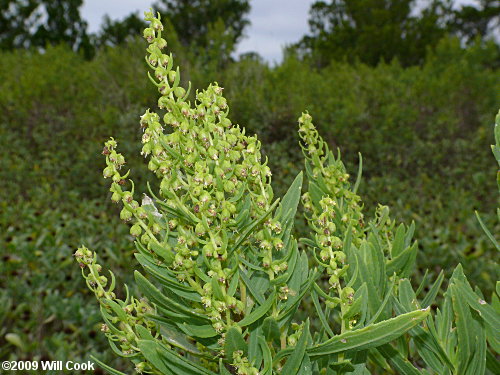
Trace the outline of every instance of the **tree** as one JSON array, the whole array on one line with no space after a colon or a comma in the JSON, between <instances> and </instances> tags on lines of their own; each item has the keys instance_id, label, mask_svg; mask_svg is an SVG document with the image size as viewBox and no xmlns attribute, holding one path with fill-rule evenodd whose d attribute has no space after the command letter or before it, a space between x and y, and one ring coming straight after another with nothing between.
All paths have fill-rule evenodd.
<instances>
[{"instance_id":1,"label":"tree","mask_svg":"<svg viewBox=\"0 0 500 375\"><path fill-rule=\"evenodd\" d=\"M122 20L113 20L107 15L105 16L99 32L96 38L96 42L99 46L106 45L118 45L123 43L131 37L141 35L142 31L146 26L146 22L136 13L132 13Z\"/></svg>"},{"instance_id":2,"label":"tree","mask_svg":"<svg viewBox=\"0 0 500 375\"><path fill-rule=\"evenodd\" d=\"M479 7L475 7L471 5L463 5L460 9L455 12L455 16L451 27L453 31L467 41L470 41L478 37L482 38L490 36L496 36L497 38L500 28L500 1L496 0L482 0L478 3Z\"/></svg>"},{"instance_id":3,"label":"tree","mask_svg":"<svg viewBox=\"0 0 500 375\"><path fill-rule=\"evenodd\" d=\"M163 18L168 18L171 23L175 28L180 42L185 46L195 45L201 47L208 47L212 41L208 37L212 30L216 30L221 31L220 24L223 24L223 34L220 39L225 39L229 37L234 47L244 35L244 30L250 23L247 17L250 9L250 5L248 0L159 0L154 7L161 13Z\"/></svg>"},{"instance_id":4,"label":"tree","mask_svg":"<svg viewBox=\"0 0 500 375\"><path fill-rule=\"evenodd\" d=\"M68 45L74 50L82 50L88 57L93 51L87 31L87 23L81 18L80 9L84 0L0 0L0 49L6 49L35 47L43 48L48 44L55 44L64 43Z\"/></svg>"},{"instance_id":5,"label":"tree","mask_svg":"<svg viewBox=\"0 0 500 375\"><path fill-rule=\"evenodd\" d=\"M442 21L444 15L449 13L450 2L434 0L419 14L414 16L415 0L331 0L330 2L318 1L311 6L309 23L311 34L303 38L298 47L308 50L313 54L320 65L326 64L332 59L341 59L345 58L349 60L358 59L373 66L382 60L389 61L397 57L405 66L420 63L425 55L427 46L436 44L446 32L446 26Z\"/></svg>"}]
</instances>

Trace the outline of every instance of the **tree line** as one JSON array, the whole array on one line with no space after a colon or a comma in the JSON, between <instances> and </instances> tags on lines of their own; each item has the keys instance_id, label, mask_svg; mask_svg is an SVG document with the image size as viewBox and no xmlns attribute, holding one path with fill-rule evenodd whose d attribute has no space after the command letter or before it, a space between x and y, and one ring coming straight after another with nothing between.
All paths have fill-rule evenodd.
<instances>
[{"instance_id":1,"label":"tree line","mask_svg":"<svg viewBox=\"0 0 500 375\"><path fill-rule=\"evenodd\" d=\"M453 0L331 0L313 2L308 15L309 32L296 43L287 47L287 51L309 59L312 65L323 67L333 60L359 61L371 65L396 58L405 66L421 64L428 49L434 47L446 35L457 35L465 45L479 39L492 38L498 44L500 29L500 0L480 0L473 3L461 4ZM63 43L91 59L99 48L124 43L128 38L138 36L145 25L141 14L132 13L120 20L115 20L106 15L97 33L88 33L88 23L81 16L82 0L0 0L0 50L10 50L20 48L32 48L43 49L48 45ZM250 25L249 14L251 7L250 0L157 0L151 7L162 14L165 22L174 29L180 44L196 50L217 47L217 53L225 60L229 59Z\"/></svg>"}]
</instances>

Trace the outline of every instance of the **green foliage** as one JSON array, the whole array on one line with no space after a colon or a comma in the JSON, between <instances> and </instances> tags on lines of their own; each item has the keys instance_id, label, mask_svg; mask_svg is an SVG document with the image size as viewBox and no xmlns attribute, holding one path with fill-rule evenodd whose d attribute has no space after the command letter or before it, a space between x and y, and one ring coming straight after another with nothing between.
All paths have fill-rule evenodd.
<instances>
[{"instance_id":1,"label":"green foliage","mask_svg":"<svg viewBox=\"0 0 500 375\"><path fill-rule=\"evenodd\" d=\"M102 153L107 158L103 176L111 179L111 201L123 204L119 218L128 223L137 248L136 257L146 275L134 270L135 283L144 298L138 298L126 288L125 298L117 297L115 275L104 276L96 254L83 246L74 253L87 285L98 299L104 322L103 329L115 354L132 360L138 373L231 374L366 374L379 371L417 374L421 366L426 374L483 374L496 372L495 357L499 338L495 328L499 326L498 296L495 291L489 305L479 289L473 290L459 264L450 279L441 306L434 315L430 313L444 279L442 272L424 294L425 282L414 291L409 279L414 269L418 248L413 238L416 224L396 226L386 206L379 205L372 220L366 220L358 190L362 173L361 160L356 182L353 186L339 153L335 157L305 112L299 119L300 145L306 160L307 191L302 196L308 229L299 246L294 234L295 218L302 191L303 173L298 174L281 200L274 198L270 169L262 158L259 141L229 119L227 102L216 82L196 94L194 102L188 101L191 82L187 90L180 85L180 69L173 66L173 56L162 53L167 43L162 37L163 25L150 11L144 15L150 26L143 31L148 45L146 60L154 75L147 74L160 93L158 107L164 118L148 109L139 121L143 131L141 154L149 159L148 168L159 180L159 188L149 188L141 203L134 199L135 185L126 183L130 171L122 172L126 160L117 150L117 142L112 138L106 142ZM306 319L301 319L300 304L304 298L312 298L315 312ZM320 327L311 331L311 320ZM111 374L118 372L104 365Z\"/></svg>"},{"instance_id":2,"label":"green foliage","mask_svg":"<svg viewBox=\"0 0 500 375\"><path fill-rule=\"evenodd\" d=\"M478 37L483 37L494 36L500 25L500 4L494 0L483 0L478 3L479 7L470 5L462 5L460 9L457 10L451 27L466 39L470 41Z\"/></svg>"},{"instance_id":3,"label":"green foliage","mask_svg":"<svg viewBox=\"0 0 500 375\"><path fill-rule=\"evenodd\" d=\"M48 44L53 45L64 43L73 49L82 51L89 58L93 52L89 37L86 30L87 24L81 17L79 8L83 5L83 0L57 0L53 1L33 0L24 1L14 0L3 0L0 4L0 48L10 50L16 48L26 48L30 47L45 48Z\"/></svg>"},{"instance_id":4,"label":"green foliage","mask_svg":"<svg viewBox=\"0 0 500 375\"><path fill-rule=\"evenodd\" d=\"M101 320L98 309L86 302L88 295L79 272L75 267L71 255L74 251L71 244L82 240L103 249L102 256L117 268L130 263L131 252L116 252L116 245L120 238L125 248L127 241L124 229L116 225L110 226L109 231L95 231L104 222L116 222L113 212L101 212L104 206L98 201L88 201L78 204L74 198L69 202L59 202L57 209L49 209L43 199L43 195L39 194L36 201L10 205L3 200L0 207L0 227L1 231L0 244L0 277L1 301L0 318L2 325L0 332L0 357L4 360L59 360L86 361L89 353L98 354L105 350L106 344L99 333ZM104 357L119 367L124 366L109 354Z\"/></svg>"},{"instance_id":5,"label":"green foliage","mask_svg":"<svg viewBox=\"0 0 500 375\"><path fill-rule=\"evenodd\" d=\"M434 49L442 38L448 34L457 35L469 42L473 42L477 37L482 40L498 31L498 20L500 9L493 1L484 1L477 5L468 5L456 4L451 0L430 0L426 6L420 6L415 0L366 0L360 1L340 0L316 1L311 5L309 22L310 34L303 37L296 47L304 54L312 57L313 63L326 66L333 60L337 61L348 60L352 62L359 61L374 66L383 61L390 62L396 58L403 66L422 65L428 50Z\"/></svg>"},{"instance_id":6,"label":"green foliage","mask_svg":"<svg viewBox=\"0 0 500 375\"><path fill-rule=\"evenodd\" d=\"M372 68L362 64L352 65L337 62L320 71L311 70L292 55L273 70L250 60L244 60L228 69L221 80L238 122L247 124L250 129L264 135L264 151L280 157L270 158L270 167L284 180L297 171L299 149L290 135L290 124L293 120L292 114L305 108L314 113L316 126L331 143L340 145L348 165L357 163L357 151L364 155L363 175L367 182L359 187L369 209L379 202L390 205L398 220L416 221L421 252L418 257L422 276L427 268L436 275L446 265L461 262L474 282L489 294L492 283L499 275L493 262L495 251L474 218L474 210L481 211L489 227L498 226L495 213L484 212L497 203L497 197L490 193L495 183L489 176L495 172L488 149L491 115L500 100L498 88L500 76L497 69L492 67L498 59L498 49L492 44L477 44L464 51L457 39L444 39L422 67L403 68L395 63ZM357 173L355 167L348 172Z\"/></svg>"},{"instance_id":7,"label":"green foliage","mask_svg":"<svg viewBox=\"0 0 500 375\"><path fill-rule=\"evenodd\" d=\"M363 181L356 192L364 197L366 217L370 219L378 201L391 206L392 218L408 223L416 221L415 235L419 240L414 281L424 280L419 298L422 302L426 291L443 270L445 288L454 264L461 263L472 286L480 286L487 300L492 293L498 276L496 249L473 214L477 210L484 225L494 237L500 230L496 213L490 208L498 205L493 176L496 172L488 148L491 141L491 113L497 109L499 98L498 49L487 43L478 43L464 49L456 39L443 40L423 67L406 69L394 64L375 67L337 63L321 71L313 70L291 55L277 67L269 67L253 55L225 66L200 61L191 50L186 51L169 31L169 44L184 69L181 84L192 80L191 101L196 88L205 87L211 80L218 79L231 106L231 118L261 136L263 154L270 157L268 165L274 174L272 185L276 197L283 197L297 175L303 162L291 125L304 107L315 114L316 125L330 145L340 145L348 173L355 177L358 167L358 149L364 154ZM54 360L84 358L88 348L95 347L99 354L107 345L99 334L97 307L81 298L82 285L65 301L65 312L54 312L54 300L67 292L65 277L75 280L75 268L65 263L57 273L57 281L50 282L54 263L62 263L58 256L82 241L100 251L100 259L116 272L118 280L130 283L130 244L125 228L118 226L116 207L95 203L108 191L101 179L101 143L112 134L119 140L121 151L128 156L127 167L132 169L137 191L147 191L146 178L148 173L136 141L142 134L136 125L139 114L156 103L156 89L144 78L143 41L129 40L119 48L103 48L92 62L76 56L69 47L48 47L44 53L18 50L0 53L0 149L5 150L0 161L0 199L4 204L0 210L3 238L0 248L2 260L22 253L23 262L7 261L1 274L2 301L17 301L2 304L4 320L1 345L12 359L50 358ZM28 233L54 227L59 223L73 229L58 232L57 244L51 234L35 249ZM44 311L57 313L59 318L36 329L40 322L34 306L45 306ZM312 296L301 304L296 316L305 322L306 315L317 315ZM308 230L299 205L295 228L297 238L306 237ZM264 357L271 356L255 338L249 346L249 352L262 351ZM45 287L32 293L27 275L34 276ZM48 255L52 262L30 261L37 249ZM265 326L269 337L275 337L275 323L268 319ZM108 255L104 256L96 236L106 238ZM323 326L320 314L310 323L313 330ZM405 360L396 355L389 362L405 368ZM127 373L127 360L112 365ZM99 357L109 363L114 354L110 351ZM354 295L368 295L367 287L359 287ZM19 337L26 350L14 349ZM22 305L23 320L19 320L17 305ZM322 278L316 283L323 288L329 280ZM255 289L247 274L240 277ZM317 290L317 306L325 301ZM72 322L79 329L72 331L65 322ZM41 213L34 221L28 212ZM87 240L78 236L81 232L89 233ZM362 307L358 302L348 316ZM24 275L18 284L15 278L17 274ZM442 305L442 292L435 299ZM300 340L299 329L296 335L291 340ZM44 300L45 291L52 299ZM392 349L382 346L388 354Z\"/></svg>"},{"instance_id":8,"label":"green foliage","mask_svg":"<svg viewBox=\"0 0 500 375\"><path fill-rule=\"evenodd\" d=\"M96 41L99 46L107 45L116 46L125 43L128 39L136 37L146 26L146 25L142 18L137 13L133 13L120 20L112 20L107 14L104 18L99 32L97 36Z\"/></svg>"},{"instance_id":9,"label":"green foliage","mask_svg":"<svg viewBox=\"0 0 500 375\"><path fill-rule=\"evenodd\" d=\"M311 35L304 37L301 43L302 47L310 50L321 65L326 65L333 59L339 60L346 59L353 61L357 59L371 65L375 65L382 61L388 62L396 58L405 65L413 65L421 63L425 56L427 48L434 47L446 32L445 26L441 20L446 10L445 1L433 1L421 11L420 15L413 15L416 5L414 0L383 1L363 0L365 1L334 0L330 2L318 1L311 5L309 22Z\"/></svg>"}]
</instances>

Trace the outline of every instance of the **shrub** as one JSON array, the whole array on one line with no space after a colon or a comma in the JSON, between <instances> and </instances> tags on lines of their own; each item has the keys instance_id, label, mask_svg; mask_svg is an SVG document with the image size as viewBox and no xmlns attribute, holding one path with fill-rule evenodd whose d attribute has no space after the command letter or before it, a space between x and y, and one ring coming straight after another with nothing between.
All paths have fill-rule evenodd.
<instances>
[{"instance_id":1,"label":"shrub","mask_svg":"<svg viewBox=\"0 0 500 375\"><path fill-rule=\"evenodd\" d=\"M146 19L151 25L143 33L149 44L147 62L155 74L149 78L161 93L157 106L164 111L163 117L148 110L141 118L142 154L149 158L148 167L159 180L159 187L149 187L140 204L135 198L134 184L126 188L128 173L122 172L125 160L112 137L102 150L106 158L105 178L111 178L111 200L124 205L119 217L130 224L130 234L136 238L136 258L150 278L135 270L135 281L143 297L139 299L127 291L125 299L117 298L115 275L104 276L96 254L83 246L74 253L87 284L97 297L105 323L102 327L115 353L131 359L138 373L173 374L278 374L369 374L370 370L401 373L472 374L496 373L498 365L493 353L498 349L498 296L494 293L491 306L479 290L473 290L459 265L449 281L442 305L431 315L431 308L444 280L442 272L423 295L425 282L415 292L409 280L414 267L418 248L413 239L415 225L395 225L386 206L378 205L373 219L367 220L358 191L362 160L354 186L340 157L333 154L312 123L312 117L306 113L299 118L299 132L306 161L307 191L301 198L307 217L309 233L297 241L293 229L302 188L302 173L298 174L282 199L274 199L270 169L261 154L260 142L228 119L228 104L216 82L196 94L194 105L187 101L189 91L180 86L180 70L173 68L173 57L162 52L165 46L160 19L147 12ZM312 302L314 314L305 317L299 305L307 295ZM497 118L496 139L500 144L500 113ZM122 374L101 362L109 373ZM172 132L164 133L164 126L172 128Z\"/></svg>"}]
</instances>

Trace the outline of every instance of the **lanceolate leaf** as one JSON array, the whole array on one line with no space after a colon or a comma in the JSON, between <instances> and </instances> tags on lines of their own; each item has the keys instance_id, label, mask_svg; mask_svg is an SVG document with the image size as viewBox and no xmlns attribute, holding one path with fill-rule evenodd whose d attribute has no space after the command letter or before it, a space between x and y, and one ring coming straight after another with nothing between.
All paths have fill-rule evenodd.
<instances>
[{"instance_id":1,"label":"lanceolate leaf","mask_svg":"<svg viewBox=\"0 0 500 375\"><path fill-rule=\"evenodd\" d=\"M94 356L90 354L90 358L94 361L107 372L112 375L127 375L124 373L119 371L112 368L101 361Z\"/></svg>"},{"instance_id":2,"label":"lanceolate leaf","mask_svg":"<svg viewBox=\"0 0 500 375\"><path fill-rule=\"evenodd\" d=\"M238 324L242 327L249 325L256 321L266 314L271 308L274 302L275 302L276 292L274 291L263 304L256 308L248 315L245 318L238 322Z\"/></svg>"},{"instance_id":3,"label":"lanceolate leaf","mask_svg":"<svg viewBox=\"0 0 500 375\"><path fill-rule=\"evenodd\" d=\"M474 333L470 324L472 317L469 307L460 294L456 286L453 283L450 287L455 318L458 340L458 372L465 374L465 371L470 361L475 342L474 337Z\"/></svg>"},{"instance_id":4,"label":"lanceolate leaf","mask_svg":"<svg viewBox=\"0 0 500 375\"><path fill-rule=\"evenodd\" d=\"M376 349L390 362L391 366L397 370L401 375L421 375L421 372L414 366L395 349L389 344L385 344Z\"/></svg>"},{"instance_id":5,"label":"lanceolate leaf","mask_svg":"<svg viewBox=\"0 0 500 375\"><path fill-rule=\"evenodd\" d=\"M396 231L395 238L393 242L391 250L391 254L392 258L395 258L402 253L405 248L405 229L404 224L400 224Z\"/></svg>"},{"instance_id":6,"label":"lanceolate leaf","mask_svg":"<svg viewBox=\"0 0 500 375\"><path fill-rule=\"evenodd\" d=\"M429 315L429 309L424 309L407 313L391 319L362 328L354 331L350 331L336 336L329 340L321 344L308 349L307 351L311 358L326 356L340 352L364 350L382 345L391 341L405 333L419 323Z\"/></svg>"},{"instance_id":7,"label":"lanceolate leaf","mask_svg":"<svg viewBox=\"0 0 500 375\"><path fill-rule=\"evenodd\" d=\"M244 356L248 356L248 347L240 331L236 327L232 327L227 331L226 335L224 347L226 358L230 363L233 361L233 353L238 350L242 351Z\"/></svg>"},{"instance_id":8,"label":"lanceolate leaf","mask_svg":"<svg viewBox=\"0 0 500 375\"><path fill-rule=\"evenodd\" d=\"M417 241L411 246L402 251L395 257L390 260L386 263L386 275L391 276L394 272L403 277L408 277L412 271L416 256L417 250Z\"/></svg>"},{"instance_id":9,"label":"lanceolate leaf","mask_svg":"<svg viewBox=\"0 0 500 375\"><path fill-rule=\"evenodd\" d=\"M431 305L434 301L440 289L442 283L444 279L444 275L443 271L441 271L438 277L426 295L422 302L422 307L425 308Z\"/></svg>"},{"instance_id":10,"label":"lanceolate leaf","mask_svg":"<svg viewBox=\"0 0 500 375\"><path fill-rule=\"evenodd\" d=\"M239 237L234 246L234 247L229 250L230 254L231 253L237 250L241 245L248 237L256 227L265 221L265 220L272 212L278 204L280 200L276 200L266 212L257 220L253 222L252 223L248 228L244 229L244 231L240 237Z\"/></svg>"},{"instance_id":11,"label":"lanceolate leaf","mask_svg":"<svg viewBox=\"0 0 500 375\"><path fill-rule=\"evenodd\" d=\"M277 210L276 218L283 222L287 222L291 223L284 228L284 232L283 236L285 244L288 242L288 238L290 235L291 230L293 226L293 222L296 214L298 204L300 200L302 184L303 180L303 175L301 171L294 180L287 192L283 198L280 205Z\"/></svg>"},{"instance_id":12,"label":"lanceolate leaf","mask_svg":"<svg viewBox=\"0 0 500 375\"><path fill-rule=\"evenodd\" d=\"M170 310L174 312L181 312L185 314L190 315L202 319L208 320L208 317L202 314L198 313L187 307L183 305L178 303L167 297L162 293L142 275L137 271L133 274L135 274L135 278L141 292L145 294L151 301L159 305L165 309Z\"/></svg>"},{"instance_id":13,"label":"lanceolate leaf","mask_svg":"<svg viewBox=\"0 0 500 375\"><path fill-rule=\"evenodd\" d=\"M305 355L306 351L307 342L309 334L309 320L306 320L300 337L292 353L286 362L282 370L282 374L297 375L300 368Z\"/></svg>"},{"instance_id":14,"label":"lanceolate leaf","mask_svg":"<svg viewBox=\"0 0 500 375\"><path fill-rule=\"evenodd\" d=\"M483 230L490 240L494 245L499 252L500 250L500 245L483 222L480 217L477 211L475 213L478 221Z\"/></svg>"},{"instance_id":15,"label":"lanceolate leaf","mask_svg":"<svg viewBox=\"0 0 500 375\"><path fill-rule=\"evenodd\" d=\"M216 375L216 374L198 365L186 358L181 356L157 341L145 340L138 340L138 346L145 358L164 374L183 375Z\"/></svg>"}]
</instances>

